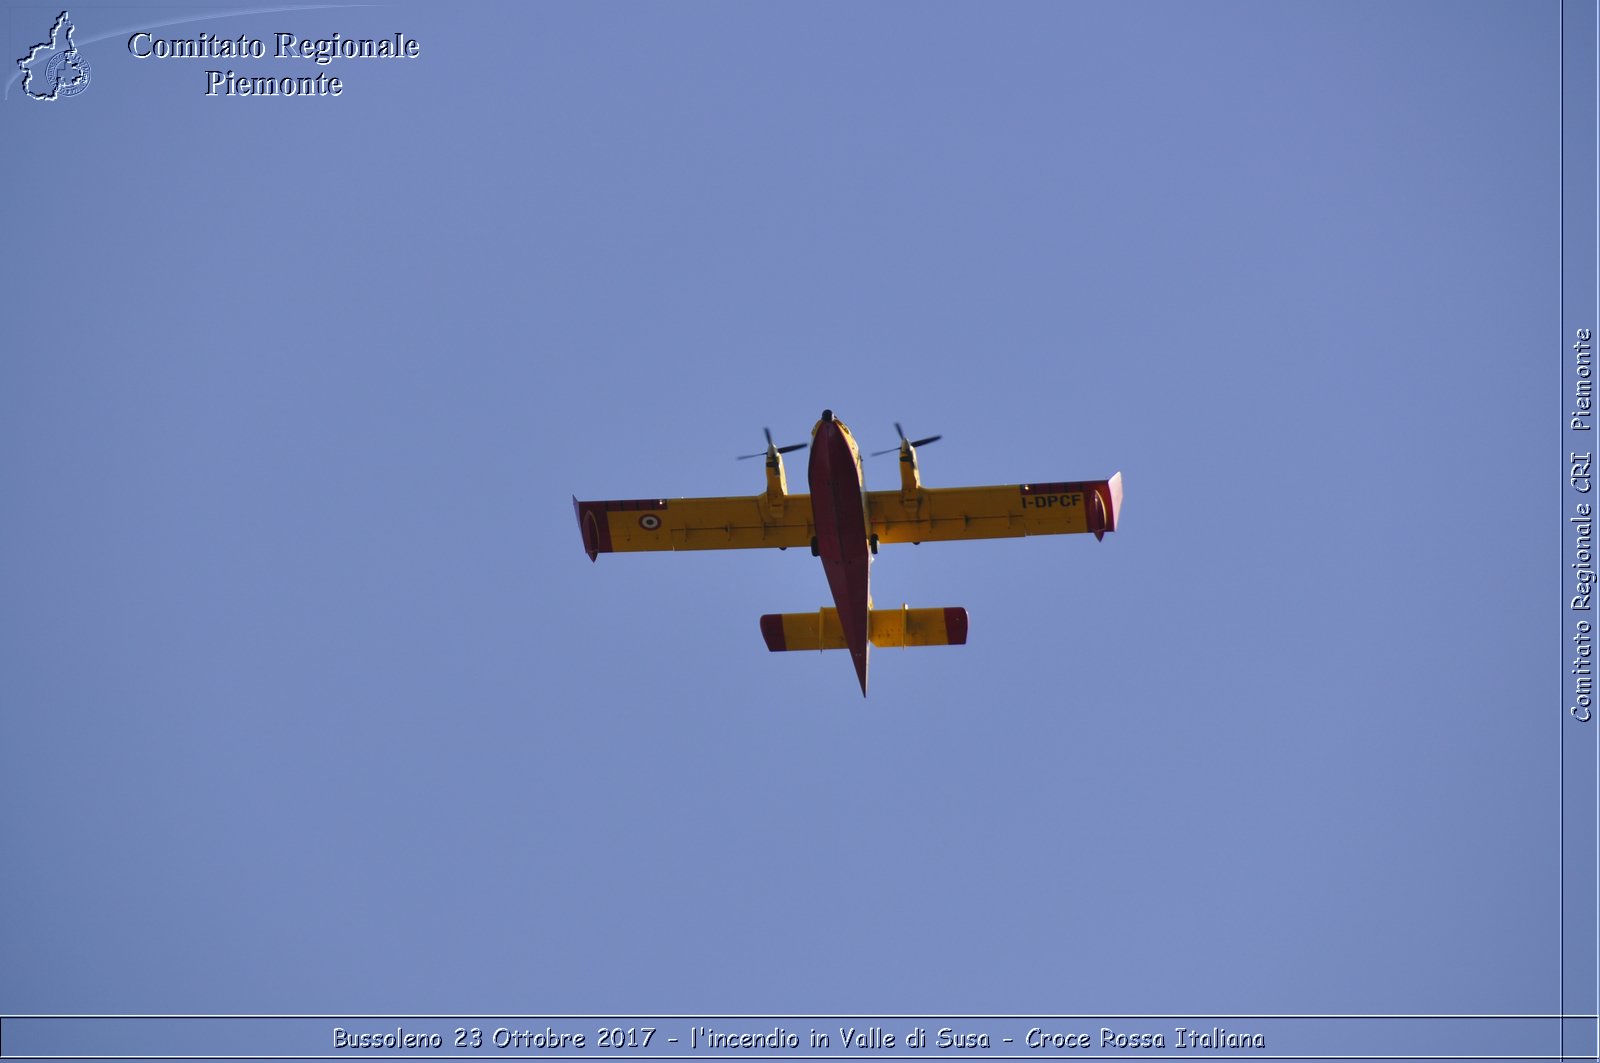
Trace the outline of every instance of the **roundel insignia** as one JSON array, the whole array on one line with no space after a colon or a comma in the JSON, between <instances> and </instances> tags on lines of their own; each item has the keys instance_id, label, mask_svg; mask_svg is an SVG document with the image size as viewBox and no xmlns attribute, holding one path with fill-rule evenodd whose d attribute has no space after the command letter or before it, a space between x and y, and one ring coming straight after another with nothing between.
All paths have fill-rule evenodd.
<instances>
[{"instance_id":1,"label":"roundel insignia","mask_svg":"<svg viewBox=\"0 0 1600 1063\"><path fill-rule=\"evenodd\" d=\"M658 529L662 523L658 515L652 514L644 514L639 519L639 524L643 529L652 531Z\"/></svg>"}]
</instances>

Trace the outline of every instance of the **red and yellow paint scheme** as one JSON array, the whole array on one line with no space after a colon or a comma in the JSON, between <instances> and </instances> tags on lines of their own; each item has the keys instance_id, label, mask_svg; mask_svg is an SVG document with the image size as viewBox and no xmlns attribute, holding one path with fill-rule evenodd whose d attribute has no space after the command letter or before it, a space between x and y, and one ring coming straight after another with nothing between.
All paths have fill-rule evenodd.
<instances>
[{"instance_id":1,"label":"red and yellow paint scheme","mask_svg":"<svg viewBox=\"0 0 1600 1063\"><path fill-rule=\"evenodd\" d=\"M808 475L810 495L788 494L780 449L767 443L767 492L749 497L573 501L585 549L592 561L602 553L631 551L809 547L822 561L835 604L815 612L762 616L759 626L771 651L848 649L865 696L869 647L965 644L968 618L963 608L872 609L868 567L881 544L1089 532L1099 539L1119 525L1122 496L1121 473L1104 480L954 488L924 488L919 479L915 443L902 437L899 452L901 483L899 490L865 491L861 454L849 429L826 409L813 430Z\"/></svg>"}]
</instances>

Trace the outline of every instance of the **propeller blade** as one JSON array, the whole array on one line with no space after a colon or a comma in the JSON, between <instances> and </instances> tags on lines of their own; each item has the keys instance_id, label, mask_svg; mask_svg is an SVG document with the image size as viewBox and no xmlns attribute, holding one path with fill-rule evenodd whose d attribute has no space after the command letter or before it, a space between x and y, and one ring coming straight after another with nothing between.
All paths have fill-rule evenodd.
<instances>
[{"instance_id":1,"label":"propeller blade","mask_svg":"<svg viewBox=\"0 0 1600 1063\"><path fill-rule=\"evenodd\" d=\"M900 422L895 422L894 426L901 442L901 447L872 452L869 456L881 456L896 452L906 446L917 447L932 443L941 439L943 435L936 435L912 441L908 439Z\"/></svg>"},{"instance_id":2,"label":"propeller blade","mask_svg":"<svg viewBox=\"0 0 1600 1063\"><path fill-rule=\"evenodd\" d=\"M766 451L754 454L736 456L738 460L745 460L770 457L773 453L782 454L789 453L805 447L809 444L803 443L782 447L775 447L770 428L764 427L763 431L768 447Z\"/></svg>"}]
</instances>

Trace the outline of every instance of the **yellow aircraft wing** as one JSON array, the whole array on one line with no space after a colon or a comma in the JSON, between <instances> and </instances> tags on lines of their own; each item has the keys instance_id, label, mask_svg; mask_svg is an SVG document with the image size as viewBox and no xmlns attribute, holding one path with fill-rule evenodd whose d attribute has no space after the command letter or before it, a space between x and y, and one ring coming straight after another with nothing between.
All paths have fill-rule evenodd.
<instances>
[{"instance_id":1,"label":"yellow aircraft wing","mask_svg":"<svg viewBox=\"0 0 1600 1063\"><path fill-rule=\"evenodd\" d=\"M761 495L744 497L591 501L573 500L586 551L593 561L599 553L663 550L738 549L746 548L810 546L814 533L810 495Z\"/></svg>"},{"instance_id":2,"label":"yellow aircraft wing","mask_svg":"<svg viewBox=\"0 0 1600 1063\"><path fill-rule=\"evenodd\" d=\"M869 529L883 543L918 542L1092 532L1099 538L1116 528L1122 495L1120 472L1107 480L957 488L918 488L914 491L880 491L867 493Z\"/></svg>"}]
</instances>

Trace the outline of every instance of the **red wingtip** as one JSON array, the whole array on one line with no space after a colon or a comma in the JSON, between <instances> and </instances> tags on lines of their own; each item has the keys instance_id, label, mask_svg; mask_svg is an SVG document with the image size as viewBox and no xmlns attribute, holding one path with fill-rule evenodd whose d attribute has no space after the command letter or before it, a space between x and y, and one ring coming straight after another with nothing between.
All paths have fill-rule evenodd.
<instances>
[{"instance_id":1,"label":"red wingtip","mask_svg":"<svg viewBox=\"0 0 1600 1063\"><path fill-rule=\"evenodd\" d=\"M963 645L967 643L968 627L968 616L964 607L949 607L944 610L948 645Z\"/></svg>"},{"instance_id":2,"label":"red wingtip","mask_svg":"<svg viewBox=\"0 0 1600 1063\"><path fill-rule=\"evenodd\" d=\"M763 637L769 650L779 652L787 649L783 623L783 618L781 614L768 614L760 617L760 626Z\"/></svg>"},{"instance_id":3,"label":"red wingtip","mask_svg":"<svg viewBox=\"0 0 1600 1063\"><path fill-rule=\"evenodd\" d=\"M603 543L599 523L600 518L595 517L595 510L578 501L574 495L573 505L583 539L585 551L592 562L596 561L598 553L604 549L609 551L609 543Z\"/></svg>"},{"instance_id":4,"label":"red wingtip","mask_svg":"<svg viewBox=\"0 0 1600 1063\"><path fill-rule=\"evenodd\" d=\"M1106 532L1116 530L1119 522L1122 499L1122 484L1120 471L1105 482L1095 487L1089 518L1090 529L1095 535L1098 541L1102 541Z\"/></svg>"}]
</instances>

